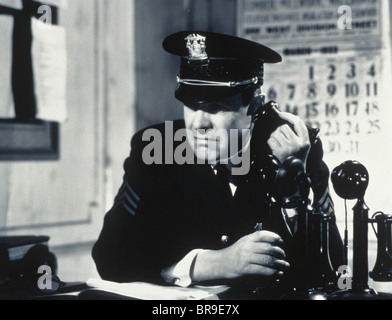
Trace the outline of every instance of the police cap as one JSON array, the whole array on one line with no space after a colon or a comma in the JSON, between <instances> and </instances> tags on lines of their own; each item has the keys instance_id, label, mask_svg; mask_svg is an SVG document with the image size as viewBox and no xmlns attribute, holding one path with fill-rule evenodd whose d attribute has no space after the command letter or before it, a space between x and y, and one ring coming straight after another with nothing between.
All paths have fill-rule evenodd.
<instances>
[{"instance_id":1,"label":"police cap","mask_svg":"<svg viewBox=\"0 0 392 320\"><path fill-rule=\"evenodd\" d=\"M180 74L177 78L178 85L175 94L176 98L184 103L206 103L220 100L239 93L251 85L263 85L264 63L277 63L282 61L281 56L273 50L256 42L234 36L218 33L199 31L181 31L168 36L163 43L163 48L168 52L181 58Z\"/></svg>"}]
</instances>

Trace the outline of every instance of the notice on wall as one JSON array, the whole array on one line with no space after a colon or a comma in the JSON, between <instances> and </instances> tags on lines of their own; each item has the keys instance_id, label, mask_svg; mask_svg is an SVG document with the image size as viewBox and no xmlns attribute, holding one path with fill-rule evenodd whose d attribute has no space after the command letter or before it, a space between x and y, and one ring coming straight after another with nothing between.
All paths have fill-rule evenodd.
<instances>
[{"instance_id":1,"label":"notice on wall","mask_svg":"<svg viewBox=\"0 0 392 320\"><path fill-rule=\"evenodd\" d=\"M13 98L12 87L11 85L12 81L12 41L11 36L13 29L13 18L9 16L5 15L0 15L0 28L2 31L0 34L0 45L2 49L2 53L0 56L0 67L2 71L0 74L0 118L13 118L15 115Z\"/></svg>"},{"instance_id":2,"label":"notice on wall","mask_svg":"<svg viewBox=\"0 0 392 320\"><path fill-rule=\"evenodd\" d=\"M19 10L23 8L22 0L0 0L0 6L4 6L10 8Z\"/></svg>"},{"instance_id":3,"label":"notice on wall","mask_svg":"<svg viewBox=\"0 0 392 320\"><path fill-rule=\"evenodd\" d=\"M238 2L238 35L271 47L282 55L283 62L276 65L266 65L264 89L268 99L277 101L282 111L289 111L302 117L309 125L320 129L320 137L323 143L325 154L324 158L331 171L345 160L356 160L365 165L369 172L370 180L367 194L375 210L392 210L392 198L383 190L392 188L392 170L389 165L392 161L392 151L389 146L392 139L391 59L389 31L389 2L380 0L244 0Z\"/></svg>"},{"instance_id":4,"label":"notice on wall","mask_svg":"<svg viewBox=\"0 0 392 320\"><path fill-rule=\"evenodd\" d=\"M44 23L34 18L31 18L33 39L32 52L32 56L34 72L34 79L37 107L37 118L43 120L49 121L64 122L67 118L67 101L66 97L67 79L67 65L66 42L66 35L64 27L52 25L48 26Z\"/></svg>"},{"instance_id":5,"label":"notice on wall","mask_svg":"<svg viewBox=\"0 0 392 320\"><path fill-rule=\"evenodd\" d=\"M381 37L385 25L380 18L387 9L381 0L243 0L238 2L239 21L238 30L239 34L255 41L281 44L294 50L299 43L313 43L312 52L322 51L326 48L318 47L320 43L328 43L339 45L339 49L344 50L356 48L368 48L375 45L380 46L382 41Z\"/></svg>"}]
</instances>

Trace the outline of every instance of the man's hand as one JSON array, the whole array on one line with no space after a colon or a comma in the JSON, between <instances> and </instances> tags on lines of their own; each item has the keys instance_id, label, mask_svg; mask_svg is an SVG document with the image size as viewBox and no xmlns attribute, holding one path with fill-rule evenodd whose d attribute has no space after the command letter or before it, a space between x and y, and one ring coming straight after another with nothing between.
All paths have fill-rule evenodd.
<instances>
[{"instance_id":1,"label":"man's hand","mask_svg":"<svg viewBox=\"0 0 392 320\"><path fill-rule=\"evenodd\" d=\"M310 149L309 132L304 122L297 116L290 113L280 112L279 115L282 119L286 121L292 125L293 129L287 124L280 126L272 133L268 142L274 156L282 163L289 157L293 156L301 160L306 164Z\"/></svg>"},{"instance_id":2,"label":"man's hand","mask_svg":"<svg viewBox=\"0 0 392 320\"><path fill-rule=\"evenodd\" d=\"M285 256L285 252L278 246L282 243L282 239L277 234L267 231L258 231L240 239L234 244L226 249L225 256L226 256L225 263L227 270L227 278L237 278L246 275L257 275L270 277L277 275L290 267L290 265L284 260Z\"/></svg>"},{"instance_id":3,"label":"man's hand","mask_svg":"<svg viewBox=\"0 0 392 320\"><path fill-rule=\"evenodd\" d=\"M259 231L243 237L231 246L221 250L215 251L211 251L207 250L199 254L195 262L192 277L194 281L225 279L233 279L249 275L257 275L270 278L277 277L290 267L289 263L285 260L285 252L279 246L282 242L281 236L268 231Z\"/></svg>"}]
</instances>

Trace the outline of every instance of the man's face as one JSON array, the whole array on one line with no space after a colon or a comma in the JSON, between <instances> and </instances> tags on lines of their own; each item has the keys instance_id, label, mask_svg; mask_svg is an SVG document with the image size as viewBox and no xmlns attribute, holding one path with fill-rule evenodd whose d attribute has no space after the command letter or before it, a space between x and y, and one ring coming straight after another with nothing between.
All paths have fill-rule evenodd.
<instances>
[{"instance_id":1,"label":"man's face","mask_svg":"<svg viewBox=\"0 0 392 320\"><path fill-rule=\"evenodd\" d=\"M184 106L184 116L186 128L188 132L188 140L197 158L205 161L211 164L229 158L234 155L244 147L244 141L250 138L250 131L252 120L251 115L247 115L249 105L244 105L241 93L217 102L193 105L189 104ZM247 137L243 137L243 130L247 130Z\"/></svg>"}]
</instances>

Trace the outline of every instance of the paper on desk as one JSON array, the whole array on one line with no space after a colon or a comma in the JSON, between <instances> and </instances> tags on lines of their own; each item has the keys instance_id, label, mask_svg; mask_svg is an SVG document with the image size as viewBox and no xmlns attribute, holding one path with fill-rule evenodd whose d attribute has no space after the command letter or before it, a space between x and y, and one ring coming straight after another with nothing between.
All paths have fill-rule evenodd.
<instances>
[{"instance_id":1,"label":"paper on desk","mask_svg":"<svg viewBox=\"0 0 392 320\"><path fill-rule=\"evenodd\" d=\"M90 278L87 282L87 285L92 288L141 300L219 300L217 294L225 291L229 288L225 286L205 287L200 288L194 287L190 288L186 288L170 286L161 286L153 284L141 282L123 283L117 283L94 278Z\"/></svg>"}]
</instances>

